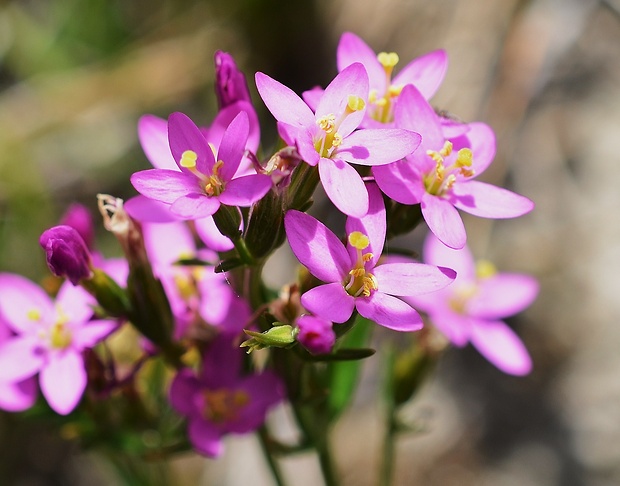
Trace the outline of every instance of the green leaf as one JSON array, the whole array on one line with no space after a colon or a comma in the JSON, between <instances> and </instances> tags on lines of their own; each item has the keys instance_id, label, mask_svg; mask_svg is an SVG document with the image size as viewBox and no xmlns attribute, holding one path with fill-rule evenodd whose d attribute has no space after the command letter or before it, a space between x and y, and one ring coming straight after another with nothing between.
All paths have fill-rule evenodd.
<instances>
[{"instance_id":1,"label":"green leaf","mask_svg":"<svg viewBox=\"0 0 620 486\"><path fill-rule=\"evenodd\" d=\"M215 268L215 273L221 273L226 272L241 266L245 263L239 258L231 258L221 261Z\"/></svg>"},{"instance_id":2,"label":"green leaf","mask_svg":"<svg viewBox=\"0 0 620 486\"><path fill-rule=\"evenodd\" d=\"M376 353L375 349L367 348L348 348L344 349L340 349L330 354L314 355L309 354L302 357L304 360L318 362L352 361L361 360L370 357Z\"/></svg>"}]
</instances>

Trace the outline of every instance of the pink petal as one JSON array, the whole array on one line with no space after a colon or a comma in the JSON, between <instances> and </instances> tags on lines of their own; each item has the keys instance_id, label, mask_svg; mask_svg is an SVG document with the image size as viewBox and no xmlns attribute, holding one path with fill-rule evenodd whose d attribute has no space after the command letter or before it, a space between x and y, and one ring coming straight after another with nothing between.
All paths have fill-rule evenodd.
<instances>
[{"instance_id":1,"label":"pink petal","mask_svg":"<svg viewBox=\"0 0 620 486\"><path fill-rule=\"evenodd\" d=\"M512 218L521 216L531 211L534 207L534 203L527 198L500 187L477 181L468 181L455 184L452 190L454 205L458 208L473 215L481 217L497 219Z\"/></svg>"},{"instance_id":2,"label":"pink petal","mask_svg":"<svg viewBox=\"0 0 620 486\"><path fill-rule=\"evenodd\" d=\"M349 216L359 218L365 215L368 210L368 194L365 185L358 172L344 161L321 158L319 162L319 176L323 187L327 195L332 202L340 211Z\"/></svg>"},{"instance_id":3,"label":"pink petal","mask_svg":"<svg viewBox=\"0 0 620 486\"><path fill-rule=\"evenodd\" d=\"M44 355L45 351L41 349L41 341L35 336L26 336L22 337L16 336L4 342L0 345L0 381L5 382L19 382L36 374L40 369L44 362Z\"/></svg>"},{"instance_id":4,"label":"pink petal","mask_svg":"<svg viewBox=\"0 0 620 486\"><path fill-rule=\"evenodd\" d=\"M196 252L196 247L192 233L186 223L182 222L173 222L165 224L144 224L142 228L146 250L150 262L155 266L167 266L171 265L182 257L194 256Z\"/></svg>"},{"instance_id":5,"label":"pink petal","mask_svg":"<svg viewBox=\"0 0 620 486\"><path fill-rule=\"evenodd\" d=\"M192 417L189 422L188 429L188 433L189 439L197 452L206 456L214 458L220 456L224 450L220 432L216 426L206 421L200 417Z\"/></svg>"},{"instance_id":6,"label":"pink petal","mask_svg":"<svg viewBox=\"0 0 620 486\"><path fill-rule=\"evenodd\" d=\"M86 386L87 378L83 360L80 353L72 349L67 349L59 352L50 353L47 365L41 370L40 377L40 384L42 393L46 399L51 408L61 415L65 415L71 412L78 404L82 396Z\"/></svg>"},{"instance_id":7,"label":"pink petal","mask_svg":"<svg viewBox=\"0 0 620 486\"><path fill-rule=\"evenodd\" d=\"M37 395L37 383L35 377L15 383L10 383L0 382L0 409L1 409L11 412L18 412L28 409L33 406L36 401Z\"/></svg>"},{"instance_id":8,"label":"pink petal","mask_svg":"<svg viewBox=\"0 0 620 486\"><path fill-rule=\"evenodd\" d=\"M144 115L139 119L138 126L138 136L143 150L148 159L155 168L162 169L166 169L178 171L179 169L173 157L169 146L167 121L154 115Z\"/></svg>"},{"instance_id":9,"label":"pink petal","mask_svg":"<svg viewBox=\"0 0 620 486\"><path fill-rule=\"evenodd\" d=\"M428 102L424 95L414 86L408 85L403 88L394 110L394 116L397 127L402 128L423 134L423 138L422 145L419 149L424 157L427 149L440 150L443 146L445 141L440 121L434 109Z\"/></svg>"},{"instance_id":10,"label":"pink petal","mask_svg":"<svg viewBox=\"0 0 620 486\"><path fill-rule=\"evenodd\" d=\"M454 145L453 150L457 151L461 148L468 147L472 150L473 156L472 168L476 176L480 175L492 162L495 156L496 150L496 141L494 132L488 125L478 122L467 124L468 129L462 136L452 139Z\"/></svg>"},{"instance_id":11,"label":"pink petal","mask_svg":"<svg viewBox=\"0 0 620 486\"><path fill-rule=\"evenodd\" d=\"M390 164L372 167L372 172L378 185L385 194L396 201L408 205L419 204L425 192L425 188L423 183L421 174L417 168L406 160L402 160Z\"/></svg>"},{"instance_id":12,"label":"pink petal","mask_svg":"<svg viewBox=\"0 0 620 486\"><path fill-rule=\"evenodd\" d=\"M358 231L367 236L370 241L369 248L363 251L372 253L373 257L370 263L370 267L374 267L381 256L385 240L386 230L386 213L383 198L377 184L369 183L366 185L369 198L369 208L367 214L360 219L349 217L346 221L346 234L349 235L354 231ZM346 245L352 262L357 259L357 250L350 245Z\"/></svg>"},{"instance_id":13,"label":"pink petal","mask_svg":"<svg viewBox=\"0 0 620 486\"><path fill-rule=\"evenodd\" d=\"M345 32L341 37L337 49L337 62L338 70L342 71L348 66L356 62L362 63L368 73L370 88L375 89L380 93L384 92L386 88L386 78L384 68L378 61L375 53L363 40L353 33Z\"/></svg>"},{"instance_id":14,"label":"pink petal","mask_svg":"<svg viewBox=\"0 0 620 486\"><path fill-rule=\"evenodd\" d=\"M376 291L369 297L355 299L355 305L358 311L362 316L374 321L378 324L387 328L399 331L415 331L423 328L423 322L419 314L410 305L395 297Z\"/></svg>"},{"instance_id":15,"label":"pink petal","mask_svg":"<svg viewBox=\"0 0 620 486\"><path fill-rule=\"evenodd\" d=\"M138 195L126 201L122 206L131 217L141 222L150 223L166 223L181 220L178 216L174 215L170 210L170 204L165 203L148 198L142 195Z\"/></svg>"},{"instance_id":16,"label":"pink petal","mask_svg":"<svg viewBox=\"0 0 620 486\"><path fill-rule=\"evenodd\" d=\"M447 246L430 232L425 239L423 250L424 262L432 265L436 265L450 268L456 271L458 280L472 280L476 278L475 262L472 254L467 245L461 249L454 249Z\"/></svg>"},{"instance_id":17,"label":"pink petal","mask_svg":"<svg viewBox=\"0 0 620 486\"><path fill-rule=\"evenodd\" d=\"M96 304L96 300L87 292L81 287L77 287L66 281L60 288L56 300L56 305L58 309L55 314L59 315L59 311L64 315L66 315L71 323L83 323L92 317L94 312L93 309Z\"/></svg>"},{"instance_id":18,"label":"pink petal","mask_svg":"<svg viewBox=\"0 0 620 486\"><path fill-rule=\"evenodd\" d=\"M415 59L405 66L394 78L392 84L396 86L413 83L426 99L430 99L436 92L440 86L447 70L448 61L447 54L444 50L437 50Z\"/></svg>"},{"instance_id":19,"label":"pink petal","mask_svg":"<svg viewBox=\"0 0 620 486\"><path fill-rule=\"evenodd\" d=\"M518 336L503 321L494 321L472 320L471 339L472 343L482 355L499 369L506 373L516 375L526 375L532 370L532 362L527 350Z\"/></svg>"},{"instance_id":20,"label":"pink petal","mask_svg":"<svg viewBox=\"0 0 620 486\"><path fill-rule=\"evenodd\" d=\"M220 172L223 180L227 181L231 180L238 168L244 153L247 140L249 133L249 118L245 112L240 112L232 121L224 133L218 151L218 159L224 162Z\"/></svg>"},{"instance_id":21,"label":"pink petal","mask_svg":"<svg viewBox=\"0 0 620 486\"><path fill-rule=\"evenodd\" d=\"M440 197L434 196L427 193L423 197L421 204L422 213L429 228L440 241L451 248L459 249L465 246L466 242L466 234L463 222L458 212L450 202Z\"/></svg>"},{"instance_id":22,"label":"pink petal","mask_svg":"<svg viewBox=\"0 0 620 486\"><path fill-rule=\"evenodd\" d=\"M314 127L315 117L309 107L304 103L302 99L289 88L276 81L263 73L257 72L255 77L257 89L265 104L276 120L281 121L287 124L302 128Z\"/></svg>"},{"instance_id":23,"label":"pink petal","mask_svg":"<svg viewBox=\"0 0 620 486\"><path fill-rule=\"evenodd\" d=\"M342 143L334 153L333 157L341 158L352 163L369 166L374 166L388 164L400 160L414 152L421 142L421 135L411 131L399 129L361 129L346 137Z\"/></svg>"},{"instance_id":24,"label":"pink petal","mask_svg":"<svg viewBox=\"0 0 620 486\"><path fill-rule=\"evenodd\" d=\"M234 245L230 239L220 233L212 217L206 217L194 221L197 234L203 243L210 249L216 251L227 251L233 249Z\"/></svg>"},{"instance_id":25,"label":"pink petal","mask_svg":"<svg viewBox=\"0 0 620 486\"><path fill-rule=\"evenodd\" d=\"M151 169L134 173L130 178L131 183L138 192L147 197L164 203L171 204L180 197L189 194L200 193L202 192L197 178L193 175L165 169Z\"/></svg>"},{"instance_id":26,"label":"pink petal","mask_svg":"<svg viewBox=\"0 0 620 486\"><path fill-rule=\"evenodd\" d=\"M260 143L260 129L258 117L254 108L250 103L244 100L240 100L232 104L228 105L220 110L209 127L207 133L207 141L211 143L217 148L219 148L225 130L236 116L241 112L245 112L249 120L249 135L244 148L252 152L256 152Z\"/></svg>"},{"instance_id":27,"label":"pink petal","mask_svg":"<svg viewBox=\"0 0 620 486\"><path fill-rule=\"evenodd\" d=\"M271 189L272 183L270 176L259 174L253 174L245 176L238 177L227 183L226 188L219 197L221 203L231 206L237 206L246 207L250 206L263 197Z\"/></svg>"},{"instance_id":28,"label":"pink petal","mask_svg":"<svg viewBox=\"0 0 620 486\"><path fill-rule=\"evenodd\" d=\"M185 415L189 415L196 412L193 397L195 393L199 391L200 385L197 379L191 370L187 369L182 369L175 376L171 383L168 396L171 406L179 413Z\"/></svg>"},{"instance_id":29,"label":"pink petal","mask_svg":"<svg viewBox=\"0 0 620 486\"><path fill-rule=\"evenodd\" d=\"M313 288L302 295L301 300L302 305L309 311L318 316L336 323L342 323L346 321L351 317L355 304L355 299L345 291L340 281Z\"/></svg>"},{"instance_id":30,"label":"pink petal","mask_svg":"<svg viewBox=\"0 0 620 486\"><path fill-rule=\"evenodd\" d=\"M374 268L373 273L377 279L379 288L382 293L399 296L404 296L417 295L436 291L442 289L451 283L457 274L451 269L418 263L385 263Z\"/></svg>"},{"instance_id":31,"label":"pink petal","mask_svg":"<svg viewBox=\"0 0 620 486\"><path fill-rule=\"evenodd\" d=\"M181 167L179 163L185 151L191 150L197 154L196 169L203 174L210 174L215 162L213 153L204 136L199 129L187 115L179 112L175 112L170 115L168 119L168 135L170 148L175 161L181 171L188 174L188 169Z\"/></svg>"},{"instance_id":32,"label":"pink petal","mask_svg":"<svg viewBox=\"0 0 620 486\"><path fill-rule=\"evenodd\" d=\"M484 319L499 319L511 316L525 310L535 299L539 290L538 282L532 276L517 274L500 273L495 276L478 280L478 292L469 302L468 309L469 315Z\"/></svg>"},{"instance_id":33,"label":"pink petal","mask_svg":"<svg viewBox=\"0 0 620 486\"><path fill-rule=\"evenodd\" d=\"M110 320L93 320L78 327L74 328L72 338L72 345L75 349L80 350L93 347L118 328L118 323Z\"/></svg>"},{"instance_id":34,"label":"pink petal","mask_svg":"<svg viewBox=\"0 0 620 486\"><path fill-rule=\"evenodd\" d=\"M300 262L317 278L325 282L340 282L349 272L351 263L348 253L339 238L323 224L311 216L295 210L291 210L286 213L284 220L285 228L289 243L293 252Z\"/></svg>"},{"instance_id":35,"label":"pink petal","mask_svg":"<svg viewBox=\"0 0 620 486\"><path fill-rule=\"evenodd\" d=\"M213 197L202 194L197 194L195 193L182 196L175 200L171 207L171 211L178 216L188 219L196 219L211 216L220 208L220 202L217 197Z\"/></svg>"},{"instance_id":36,"label":"pink petal","mask_svg":"<svg viewBox=\"0 0 620 486\"><path fill-rule=\"evenodd\" d=\"M55 314L52 300L40 287L26 278L19 275L7 273L0 273L0 313L4 318L5 323L17 333L28 332L34 330L39 323L28 316L30 311L36 311L41 317L44 322L51 320Z\"/></svg>"},{"instance_id":37,"label":"pink petal","mask_svg":"<svg viewBox=\"0 0 620 486\"><path fill-rule=\"evenodd\" d=\"M451 343L458 347L463 347L469 342L471 331L471 320L466 316L454 312L446 306L446 308L436 308L430 311L430 318L433 325L449 339Z\"/></svg>"},{"instance_id":38,"label":"pink petal","mask_svg":"<svg viewBox=\"0 0 620 486\"><path fill-rule=\"evenodd\" d=\"M316 109L323 94L324 90L321 86L317 86L309 90L302 92L302 98L311 109L312 111L316 111Z\"/></svg>"}]
</instances>

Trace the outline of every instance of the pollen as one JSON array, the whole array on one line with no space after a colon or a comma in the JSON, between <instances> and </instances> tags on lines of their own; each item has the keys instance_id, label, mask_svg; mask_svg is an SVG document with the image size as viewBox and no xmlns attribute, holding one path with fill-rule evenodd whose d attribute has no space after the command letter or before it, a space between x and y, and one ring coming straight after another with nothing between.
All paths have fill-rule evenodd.
<instances>
[{"instance_id":1,"label":"pollen","mask_svg":"<svg viewBox=\"0 0 620 486\"><path fill-rule=\"evenodd\" d=\"M197 157L197 153L191 150L187 150L182 153L180 162L180 166L186 168L190 169L196 167Z\"/></svg>"},{"instance_id":2,"label":"pollen","mask_svg":"<svg viewBox=\"0 0 620 486\"><path fill-rule=\"evenodd\" d=\"M365 102L361 97L353 95L349 95L348 99L347 108L349 110L352 112L359 111L363 110L365 107Z\"/></svg>"},{"instance_id":3,"label":"pollen","mask_svg":"<svg viewBox=\"0 0 620 486\"><path fill-rule=\"evenodd\" d=\"M355 248L359 250L363 250L368 247L370 242L368 237L359 231L355 231L349 234L348 240L351 245Z\"/></svg>"},{"instance_id":4,"label":"pollen","mask_svg":"<svg viewBox=\"0 0 620 486\"><path fill-rule=\"evenodd\" d=\"M41 313L39 309L33 308L34 309L30 309L27 313L27 318L30 320L35 321L39 321L41 318Z\"/></svg>"},{"instance_id":5,"label":"pollen","mask_svg":"<svg viewBox=\"0 0 620 486\"><path fill-rule=\"evenodd\" d=\"M331 114L324 116L320 118L316 122L320 129L327 133L331 133L335 127L335 115Z\"/></svg>"}]
</instances>

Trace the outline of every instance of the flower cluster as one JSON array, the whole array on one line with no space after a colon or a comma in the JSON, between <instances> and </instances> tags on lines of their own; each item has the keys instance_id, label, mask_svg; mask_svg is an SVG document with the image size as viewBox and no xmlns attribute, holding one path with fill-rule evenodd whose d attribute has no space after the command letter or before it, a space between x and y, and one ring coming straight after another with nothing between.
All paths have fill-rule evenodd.
<instances>
[{"instance_id":1,"label":"flower cluster","mask_svg":"<svg viewBox=\"0 0 620 486\"><path fill-rule=\"evenodd\" d=\"M69 414L83 401L96 402L140 395L141 381L150 380L149 363L161 362L173 372L163 386L170 408L186 420L187 437L197 452L214 457L221 453L226 434L251 432L262 426L269 409L285 399L292 405L304 438L321 452L328 428L310 431L314 424L328 425L341 412L347 400L335 401L328 394L341 361L355 361L373 354L365 327L371 321L386 329L405 332L429 359L437 354L414 339L418 331L430 323L458 347L470 342L501 371L523 375L531 370L531 360L521 341L502 319L522 310L534 300L538 289L534 278L495 272L489 264L476 267L466 245L466 231L458 210L485 218L514 218L533 210L533 202L519 194L475 180L495 158L495 138L491 127L479 122L461 123L441 116L428 101L439 88L447 68L447 53L439 50L416 59L394 74L399 59L395 53L375 53L357 36L345 32L337 50L338 73L328 86L298 94L262 72L255 75L256 87L263 103L276 120L282 148L265 160L259 160L260 125L244 76L228 53L216 52L216 92L220 109L209 127L199 126L184 113L174 112L166 119L147 114L138 121L138 137L152 168L133 173L131 183L139 194L127 202L105 195L98 195L105 226L119 239L126 258L107 260L94 249L92 223L81 207L73 206L59 225L42 232L40 242L51 270L60 279L53 300L41 287L18 275L0 274L0 408L15 411L32 407L37 397L36 376L48 405L59 414ZM266 261L286 240L301 265L297 279L282 289L269 289L261 277ZM431 232L424 249L424 263L414 260L415 251L389 253L389 239L412 231L423 219ZM322 191L346 220L343 231L333 231L316 215L309 214L314 195ZM131 326L139 335L132 358L120 359L113 348ZM154 410L150 427L161 427L162 410ZM184 431L170 426L173 443ZM274 440L262 433L267 448ZM396 385L394 393L411 396Z\"/></svg>"}]
</instances>

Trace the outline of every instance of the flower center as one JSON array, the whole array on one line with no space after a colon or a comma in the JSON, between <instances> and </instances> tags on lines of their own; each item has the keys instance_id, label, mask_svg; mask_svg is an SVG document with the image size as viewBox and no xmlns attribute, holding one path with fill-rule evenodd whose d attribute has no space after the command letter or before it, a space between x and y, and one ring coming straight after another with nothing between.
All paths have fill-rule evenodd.
<instances>
[{"instance_id":1,"label":"flower center","mask_svg":"<svg viewBox=\"0 0 620 486\"><path fill-rule=\"evenodd\" d=\"M478 291L478 285L474 282L463 283L455 288L453 293L448 300L449 307L455 312L459 314L467 314L467 307L470 299L475 296Z\"/></svg>"},{"instance_id":2,"label":"flower center","mask_svg":"<svg viewBox=\"0 0 620 486\"><path fill-rule=\"evenodd\" d=\"M203 391L204 404L203 416L210 421L218 423L230 422L238 418L240 411L250 403L250 397L247 392L240 390L232 390L224 388L208 390Z\"/></svg>"},{"instance_id":3,"label":"flower center","mask_svg":"<svg viewBox=\"0 0 620 486\"><path fill-rule=\"evenodd\" d=\"M315 121L319 129L314 138L314 145L317 152L323 157L330 158L336 148L342 143L343 139L342 135L338 131L338 129L347 116L355 112L365 109L365 103L360 97L353 95L349 95L346 107L343 113L337 118L335 114L331 113L324 116Z\"/></svg>"},{"instance_id":4,"label":"flower center","mask_svg":"<svg viewBox=\"0 0 620 486\"><path fill-rule=\"evenodd\" d=\"M384 93L379 94L376 89L371 90L369 94L369 114L371 118L382 123L388 123L394 121L393 110L395 102L403 89L403 85L392 85L391 78L394 67L399 62L399 58L397 54L393 52L382 52L377 55L378 62L383 66L386 78L386 89Z\"/></svg>"},{"instance_id":5,"label":"flower center","mask_svg":"<svg viewBox=\"0 0 620 486\"><path fill-rule=\"evenodd\" d=\"M362 253L369 245L369 237L358 231L354 231L349 235L348 240L351 245L356 249L357 257L355 266L350 270L348 280L343 281L343 286L348 294L354 297L360 297L358 296L369 297L372 291L378 289L378 284L374 275L366 270L365 264L374 258L371 252Z\"/></svg>"},{"instance_id":6,"label":"flower center","mask_svg":"<svg viewBox=\"0 0 620 486\"><path fill-rule=\"evenodd\" d=\"M453 163L449 165L446 164L446 159L452 155L453 149L453 145L450 141L446 141L442 149L438 151L432 150L427 150L427 155L435 161L435 169L427 174L424 178L425 187L427 192L432 195L441 196L450 190L459 178L468 178L473 176L475 172L471 167L473 162L473 154L470 148L462 148L457 153Z\"/></svg>"},{"instance_id":7,"label":"flower center","mask_svg":"<svg viewBox=\"0 0 620 486\"><path fill-rule=\"evenodd\" d=\"M214 164L211 175L204 174L198 170L196 166L197 160L197 153L191 150L185 150L182 154L179 164L182 167L187 169L199 179L202 183L205 194L209 196L218 196L224 191L225 184L218 173L224 164L223 160L219 160Z\"/></svg>"}]
</instances>

